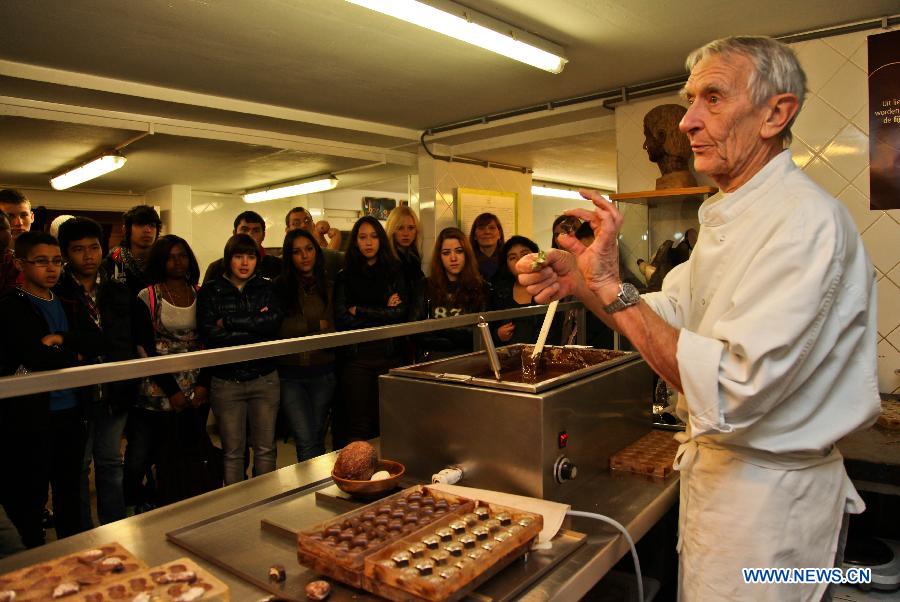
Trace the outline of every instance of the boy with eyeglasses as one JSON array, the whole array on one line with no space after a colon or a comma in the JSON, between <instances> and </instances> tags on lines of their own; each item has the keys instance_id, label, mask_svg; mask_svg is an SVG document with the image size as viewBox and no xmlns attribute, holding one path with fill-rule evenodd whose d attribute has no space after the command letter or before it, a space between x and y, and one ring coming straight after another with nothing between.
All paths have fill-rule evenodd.
<instances>
[{"instance_id":1,"label":"boy with eyeglasses","mask_svg":"<svg viewBox=\"0 0 900 602\"><path fill-rule=\"evenodd\" d=\"M4 485L0 490L0 498L7 514L15 525L26 547L35 547L44 543L42 513L47 501L47 486L51 486L57 538L62 538L82 531L80 515L80 474L85 442L85 421L77 389L64 389L4 400L0 404L0 453L5 465ZM0 301L0 340L3 356L3 375L19 374L77 366L84 356L96 355L100 351L89 346L89 341L70 336L70 325L62 304L52 290L61 275L63 262L57 240L43 232L22 232L15 241L16 266L23 274L23 283Z\"/></svg>"}]
</instances>

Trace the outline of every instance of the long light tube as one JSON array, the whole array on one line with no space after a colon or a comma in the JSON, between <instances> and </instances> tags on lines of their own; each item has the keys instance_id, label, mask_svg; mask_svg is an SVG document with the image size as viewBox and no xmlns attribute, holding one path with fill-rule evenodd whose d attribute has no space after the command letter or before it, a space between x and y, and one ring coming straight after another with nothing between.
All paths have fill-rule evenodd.
<instances>
[{"instance_id":1,"label":"long light tube","mask_svg":"<svg viewBox=\"0 0 900 602\"><path fill-rule=\"evenodd\" d=\"M502 22L446 0L430 0L426 3L415 0L347 0L352 3L408 22L460 40L555 74L562 72L567 61L561 47L521 30L517 30Z\"/></svg>"},{"instance_id":2,"label":"long light tube","mask_svg":"<svg viewBox=\"0 0 900 602\"><path fill-rule=\"evenodd\" d=\"M540 185L533 185L531 189L532 195L578 200L584 200L578 191L558 188L554 188Z\"/></svg>"},{"instance_id":3,"label":"long light tube","mask_svg":"<svg viewBox=\"0 0 900 602\"><path fill-rule=\"evenodd\" d=\"M259 191L248 193L243 195L244 202L249 203L253 203L315 193L334 189L337 185L338 181L336 177L332 176L330 177L270 188Z\"/></svg>"},{"instance_id":4,"label":"long light tube","mask_svg":"<svg viewBox=\"0 0 900 602\"><path fill-rule=\"evenodd\" d=\"M539 196L552 197L582 201L586 201L577 190L564 189L541 185L532 185L531 190L533 196ZM610 201L609 196L604 194L603 197L608 201Z\"/></svg>"},{"instance_id":5,"label":"long light tube","mask_svg":"<svg viewBox=\"0 0 900 602\"><path fill-rule=\"evenodd\" d=\"M86 181L93 179L123 167L126 162L126 157L116 154L106 154L90 162L51 179L50 183L52 187L57 190L64 190Z\"/></svg>"}]
</instances>

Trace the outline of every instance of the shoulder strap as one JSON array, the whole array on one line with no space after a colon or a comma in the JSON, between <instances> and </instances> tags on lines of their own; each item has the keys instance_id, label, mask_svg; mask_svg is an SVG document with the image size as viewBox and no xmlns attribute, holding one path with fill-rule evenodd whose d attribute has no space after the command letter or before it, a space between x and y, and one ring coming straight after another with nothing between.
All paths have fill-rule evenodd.
<instances>
[{"instance_id":1,"label":"shoulder strap","mask_svg":"<svg viewBox=\"0 0 900 602\"><path fill-rule=\"evenodd\" d=\"M156 285L152 285L148 287L148 295L149 307L154 327L155 329L157 325L159 316L159 306L157 302L157 296Z\"/></svg>"}]
</instances>

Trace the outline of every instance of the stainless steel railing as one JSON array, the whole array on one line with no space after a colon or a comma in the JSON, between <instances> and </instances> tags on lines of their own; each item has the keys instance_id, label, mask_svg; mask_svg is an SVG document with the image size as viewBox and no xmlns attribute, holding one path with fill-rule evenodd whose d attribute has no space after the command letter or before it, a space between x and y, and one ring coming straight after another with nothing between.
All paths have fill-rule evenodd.
<instances>
[{"instance_id":1,"label":"stainless steel railing","mask_svg":"<svg viewBox=\"0 0 900 602\"><path fill-rule=\"evenodd\" d=\"M0 399L69 388L136 378L195 368L200 368L284 355L307 351L332 348L477 324L481 316L490 322L543 314L548 310L546 305L538 305L529 307L470 314L394 325L287 339L281 339L252 344L76 367L4 377L0 377ZM583 342L585 311L580 301L559 303L557 311L578 310L578 325L579 341Z\"/></svg>"}]
</instances>

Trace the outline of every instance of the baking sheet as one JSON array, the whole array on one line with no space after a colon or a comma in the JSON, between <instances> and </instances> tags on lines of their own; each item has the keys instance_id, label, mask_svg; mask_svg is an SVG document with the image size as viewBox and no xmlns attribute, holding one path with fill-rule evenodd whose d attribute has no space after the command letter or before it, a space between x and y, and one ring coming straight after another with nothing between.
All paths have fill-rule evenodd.
<instances>
[{"instance_id":1,"label":"baking sheet","mask_svg":"<svg viewBox=\"0 0 900 602\"><path fill-rule=\"evenodd\" d=\"M279 496L186 526L166 534L169 540L194 554L271 593L286 599L302 601L306 599L304 589L306 584L319 577L316 572L298 564L296 533L347 511L346 502L334 503L339 492L329 479ZM523 590L554 566L585 543L586 538L583 534L562 530L553 542L553 549L530 552L526 560L518 559L470 595L473 600L507 600ZM330 601L377 599L369 593L332 582L333 590ZM281 584L269 582L267 578L269 566L280 563L286 570L286 580Z\"/></svg>"}]
</instances>

